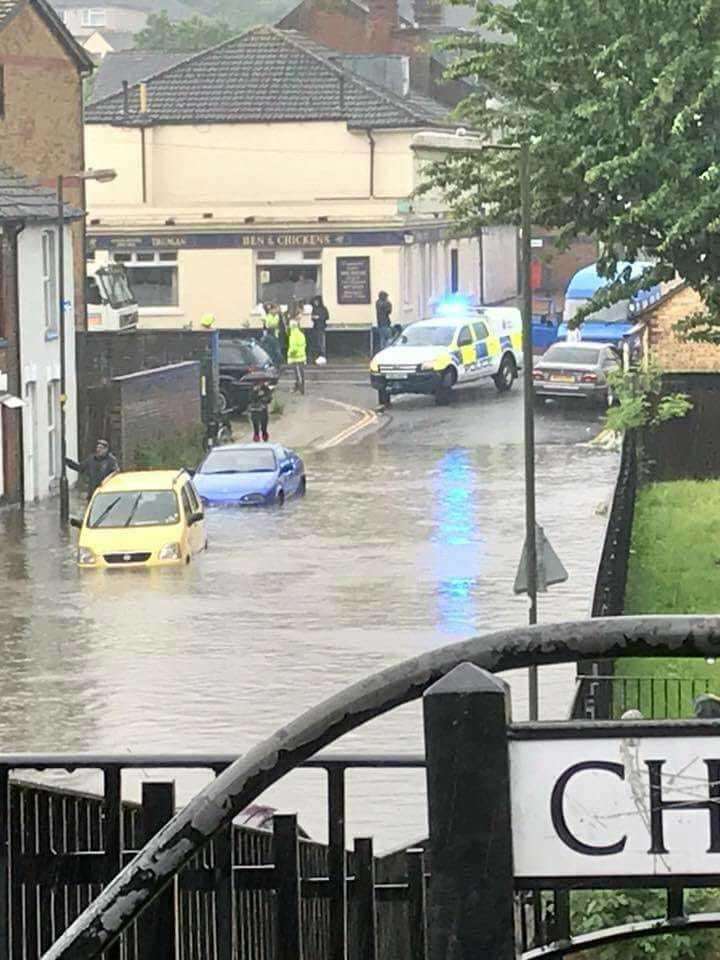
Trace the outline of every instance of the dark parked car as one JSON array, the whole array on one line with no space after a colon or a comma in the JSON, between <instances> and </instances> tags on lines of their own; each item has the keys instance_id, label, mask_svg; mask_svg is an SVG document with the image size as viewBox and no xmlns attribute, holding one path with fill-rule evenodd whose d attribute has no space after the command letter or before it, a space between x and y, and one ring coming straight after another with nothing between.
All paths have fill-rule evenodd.
<instances>
[{"instance_id":1,"label":"dark parked car","mask_svg":"<svg viewBox=\"0 0 720 960\"><path fill-rule=\"evenodd\" d=\"M250 387L258 379L277 384L278 372L266 351L253 340L232 340L220 339L219 351L220 394L219 399L220 408L218 412L222 413L230 409L242 412L248 404Z\"/></svg>"},{"instance_id":2,"label":"dark parked car","mask_svg":"<svg viewBox=\"0 0 720 960\"><path fill-rule=\"evenodd\" d=\"M607 377L621 366L621 359L616 349L606 343L581 341L577 342L558 342L552 345L543 356L536 361L533 371L533 384L535 399L539 402L549 399L573 398L582 399L605 406L611 405L614 399Z\"/></svg>"}]
</instances>

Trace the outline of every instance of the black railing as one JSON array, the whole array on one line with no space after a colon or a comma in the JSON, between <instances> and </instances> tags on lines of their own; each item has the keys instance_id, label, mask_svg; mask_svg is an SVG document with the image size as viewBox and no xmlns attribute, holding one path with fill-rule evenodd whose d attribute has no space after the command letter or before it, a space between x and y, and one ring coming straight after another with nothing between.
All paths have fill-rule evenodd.
<instances>
[{"instance_id":1,"label":"black railing","mask_svg":"<svg viewBox=\"0 0 720 960\"><path fill-rule=\"evenodd\" d=\"M620 464L607 524L594 592L591 616L595 618L619 616L623 615L638 476L637 443L635 433L631 431L624 435ZM578 664L579 680L570 716L576 719L609 719L612 715L612 701L608 698L609 688L595 682L598 674L606 676L612 672L612 660L597 661L582 661Z\"/></svg>"},{"instance_id":2,"label":"black railing","mask_svg":"<svg viewBox=\"0 0 720 960\"><path fill-rule=\"evenodd\" d=\"M274 816L272 830L236 825L220 833L180 872L170 892L162 895L105 955L114 960L270 960L302 956L312 960L424 958L426 883L423 848L410 848L388 868L374 855L372 839L359 837L347 851L345 828L345 781L348 768L424 768L421 756L317 756L302 766L326 771L328 781L329 845L301 836L295 816ZM209 770L219 773L234 761L235 756L0 756L0 960L37 960L131 858L175 813L173 783L143 783L141 804L121 800L122 770ZM30 770L65 772L84 770L101 772L103 779L103 796L13 778Z\"/></svg>"},{"instance_id":3,"label":"black railing","mask_svg":"<svg viewBox=\"0 0 720 960\"><path fill-rule=\"evenodd\" d=\"M711 692L711 682L709 678L651 677L591 675L577 676L578 686L586 690L586 696L610 705L609 719L621 719L624 712L632 710L639 711L643 718L657 720L690 718L694 716L694 702L697 697Z\"/></svg>"}]
</instances>

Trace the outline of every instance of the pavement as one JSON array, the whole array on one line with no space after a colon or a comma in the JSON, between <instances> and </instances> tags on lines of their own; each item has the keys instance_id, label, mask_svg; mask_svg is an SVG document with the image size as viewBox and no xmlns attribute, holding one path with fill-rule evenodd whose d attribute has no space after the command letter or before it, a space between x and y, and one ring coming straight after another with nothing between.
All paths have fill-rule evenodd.
<instances>
[{"instance_id":1,"label":"pavement","mask_svg":"<svg viewBox=\"0 0 720 960\"><path fill-rule=\"evenodd\" d=\"M276 401L282 408L282 413L271 414L269 429L270 438L298 451L325 450L346 442L382 425L382 415L375 411L375 395L369 390L360 397L360 402L341 399L345 391L338 391L337 387L367 386L367 368L349 365L309 369L306 379L306 392L304 396L293 392L290 378L284 376L275 392ZM242 416L233 420L233 435L236 440L249 440L253 438L248 416Z\"/></svg>"}]
</instances>

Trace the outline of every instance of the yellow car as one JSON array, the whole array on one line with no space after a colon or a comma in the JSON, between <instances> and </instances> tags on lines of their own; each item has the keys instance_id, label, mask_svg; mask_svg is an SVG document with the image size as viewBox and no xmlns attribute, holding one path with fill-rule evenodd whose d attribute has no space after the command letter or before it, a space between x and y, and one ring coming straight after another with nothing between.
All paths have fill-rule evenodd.
<instances>
[{"instance_id":1,"label":"yellow car","mask_svg":"<svg viewBox=\"0 0 720 960\"><path fill-rule=\"evenodd\" d=\"M85 568L142 567L188 564L193 556L208 547L203 509L189 474L184 470L176 471L156 470L152 471L117 473L107 478L94 493L81 523L76 520L72 523L80 529L76 563Z\"/></svg>"}]
</instances>

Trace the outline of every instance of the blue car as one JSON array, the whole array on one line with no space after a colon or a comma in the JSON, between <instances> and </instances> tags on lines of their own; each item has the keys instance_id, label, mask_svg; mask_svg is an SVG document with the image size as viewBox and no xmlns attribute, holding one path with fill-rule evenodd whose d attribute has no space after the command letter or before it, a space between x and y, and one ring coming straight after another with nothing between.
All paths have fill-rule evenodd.
<instances>
[{"instance_id":1,"label":"blue car","mask_svg":"<svg viewBox=\"0 0 720 960\"><path fill-rule=\"evenodd\" d=\"M225 445L213 448L199 466L194 477L194 485L204 505L254 505L283 504L288 497L305 494L307 482L303 460L294 452L274 443L246 443Z\"/></svg>"}]
</instances>

